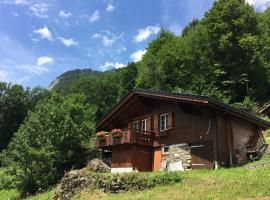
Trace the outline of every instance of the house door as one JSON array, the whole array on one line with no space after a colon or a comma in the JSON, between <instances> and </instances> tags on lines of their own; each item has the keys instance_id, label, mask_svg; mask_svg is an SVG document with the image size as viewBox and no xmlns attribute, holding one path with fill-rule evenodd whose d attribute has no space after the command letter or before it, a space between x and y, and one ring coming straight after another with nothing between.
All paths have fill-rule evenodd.
<instances>
[{"instance_id":1,"label":"house door","mask_svg":"<svg viewBox=\"0 0 270 200\"><path fill-rule=\"evenodd\" d=\"M205 141L203 142L197 142L191 143L191 147L192 161L192 169L212 168L214 167L213 162L213 147L212 141Z\"/></svg>"},{"instance_id":2,"label":"house door","mask_svg":"<svg viewBox=\"0 0 270 200\"><path fill-rule=\"evenodd\" d=\"M146 148L141 148L143 149L138 149L138 150L135 156L136 156L136 167L138 171L142 172L147 171L151 171L151 156L150 149Z\"/></svg>"}]
</instances>

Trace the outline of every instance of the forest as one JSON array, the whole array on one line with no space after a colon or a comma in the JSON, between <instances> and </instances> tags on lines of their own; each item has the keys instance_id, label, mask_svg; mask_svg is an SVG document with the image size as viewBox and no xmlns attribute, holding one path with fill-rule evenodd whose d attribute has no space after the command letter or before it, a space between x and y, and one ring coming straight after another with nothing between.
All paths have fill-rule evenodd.
<instances>
[{"instance_id":1,"label":"forest","mask_svg":"<svg viewBox=\"0 0 270 200\"><path fill-rule=\"evenodd\" d=\"M0 178L0 188L18 188L22 194L35 193L39 190L44 190L56 184L67 170L83 167L94 147L92 140L95 134L95 124L118 102L130 91L135 88L141 88L211 96L231 105L249 112L257 113L259 107L270 100L270 7L263 12L256 12L253 7L241 0L219 0L214 2L212 8L206 12L202 19L194 19L183 30L180 36L175 35L168 30L162 29L156 38L150 42L141 61L134 63L128 63L126 67L120 69L102 72L94 71L90 69L69 71L61 75L49 89L41 88L25 88L20 85L0 82L0 165L5 168L5 178Z\"/></svg>"}]
</instances>

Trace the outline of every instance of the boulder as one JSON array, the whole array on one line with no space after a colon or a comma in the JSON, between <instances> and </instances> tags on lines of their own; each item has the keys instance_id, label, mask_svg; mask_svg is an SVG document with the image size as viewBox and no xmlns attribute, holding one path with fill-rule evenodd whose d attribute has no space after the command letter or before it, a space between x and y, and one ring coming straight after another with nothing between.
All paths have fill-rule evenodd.
<instances>
[{"instance_id":1,"label":"boulder","mask_svg":"<svg viewBox=\"0 0 270 200\"><path fill-rule=\"evenodd\" d=\"M94 172L105 173L110 172L110 167L101 160L99 159L94 159L90 161L87 166L87 169Z\"/></svg>"}]
</instances>

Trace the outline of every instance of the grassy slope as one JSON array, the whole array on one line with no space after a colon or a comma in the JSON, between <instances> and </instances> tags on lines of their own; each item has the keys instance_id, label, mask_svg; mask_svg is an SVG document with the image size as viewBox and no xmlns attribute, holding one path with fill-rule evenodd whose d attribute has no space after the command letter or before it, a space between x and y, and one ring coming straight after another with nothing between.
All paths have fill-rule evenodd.
<instances>
[{"instance_id":1,"label":"grassy slope","mask_svg":"<svg viewBox=\"0 0 270 200\"><path fill-rule=\"evenodd\" d=\"M75 199L80 200L102 199L109 200L132 199L184 199L235 199L242 199L258 197L270 197L270 155L265 155L264 158L259 161L241 167L229 169L211 170L201 170L186 172L181 172L183 177L183 182L174 185L158 187L149 190L138 192L129 192L122 194L106 194L96 190L92 195L91 191L86 189L78 193ZM19 193L15 190L0 190L0 200L6 200L18 197ZM28 198L28 200L49 200L53 195L53 190L34 196ZM260 165L260 164L268 163L268 165L260 169L254 170L245 169L249 166ZM270 138L266 138L267 143L270 144ZM0 167L0 177L2 172Z\"/></svg>"},{"instance_id":2,"label":"grassy slope","mask_svg":"<svg viewBox=\"0 0 270 200\"><path fill-rule=\"evenodd\" d=\"M182 173L184 178L183 182L181 183L169 186L157 187L150 190L139 192L130 192L123 194L119 194L115 195L111 194L106 194L99 192L93 194L89 191L85 190L80 193L76 198L81 200L96 199L109 199L113 200L126 199L181 199L195 199L193 200L202 199L242 199L258 197L270 197L270 192L269 188L270 182L270 169L268 164L268 168L264 168L255 170L249 170L244 167L242 167L231 169L209 170L200 170ZM270 156L265 156L262 160L248 165L249 166L255 165L261 163L270 163Z\"/></svg>"}]
</instances>

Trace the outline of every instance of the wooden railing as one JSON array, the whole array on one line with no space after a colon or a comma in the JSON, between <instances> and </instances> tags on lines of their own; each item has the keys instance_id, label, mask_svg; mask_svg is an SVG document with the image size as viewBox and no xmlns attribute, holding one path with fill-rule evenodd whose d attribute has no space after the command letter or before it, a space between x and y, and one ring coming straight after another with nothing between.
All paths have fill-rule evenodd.
<instances>
[{"instance_id":1,"label":"wooden railing","mask_svg":"<svg viewBox=\"0 0 270 200\"><path fill-rule=\"evenodd\" d=\"M146 131L139 130L133 129L120 129L122 130L118 133L109 133L101 137L97 137L96 140L96 146L100 148L102 147L106 147L111 146L123 144L139 144L149 146L153 146L154 136L155 138L154 133Z\"/></svg>"}]
</instances>

